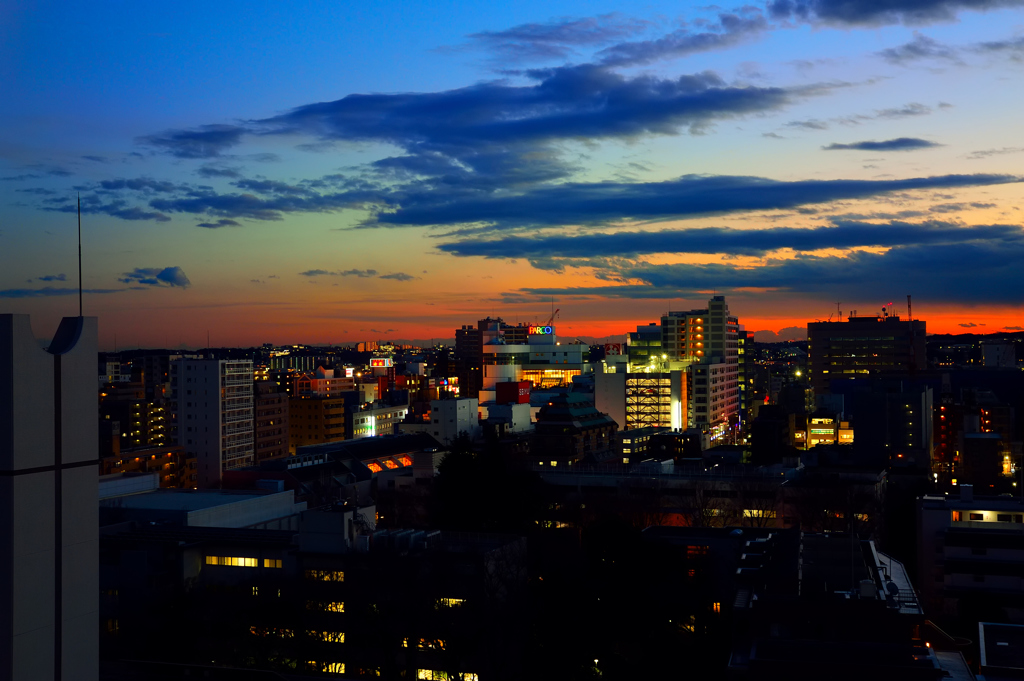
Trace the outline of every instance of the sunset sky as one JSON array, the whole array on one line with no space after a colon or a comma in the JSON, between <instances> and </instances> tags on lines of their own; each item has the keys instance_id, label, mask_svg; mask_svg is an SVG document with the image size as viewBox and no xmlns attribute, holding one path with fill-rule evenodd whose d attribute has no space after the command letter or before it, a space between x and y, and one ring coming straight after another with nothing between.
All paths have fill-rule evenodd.
<instances>
[{"instance_id":1,"label":"sunset sky","mask_svg":"<svg viewBox=\"0 0 1024 681\"><path fill-rule=\"evenodd\" d=\"M214 346L454 337L454 328L491 314L513 322L543 320L557 307L562 338L620 335L671 310L698 307L722 293L745 328L768 340L841 310L873 313L889 302L903 315L908 293L930 332L991 332L1024 327L1024 170L1024 0L783 0L743 5L667 2L281 2L80 3L11 1L0 6L0 312L30 313L38 336L51 336L60 316L77 314L76 195L82 206L85 314L100 317L101 348L205 346L208 331Z\"/></svg>"}]
</instances>

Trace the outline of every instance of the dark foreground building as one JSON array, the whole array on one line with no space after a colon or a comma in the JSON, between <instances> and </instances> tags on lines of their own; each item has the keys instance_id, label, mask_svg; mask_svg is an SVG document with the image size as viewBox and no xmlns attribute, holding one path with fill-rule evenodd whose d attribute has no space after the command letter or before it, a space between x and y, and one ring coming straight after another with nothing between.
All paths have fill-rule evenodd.
<instances>
[{"instance_id":1,"label":"dark foreground building","mask_svg":"<svg viewBox=\"0 0 1024 681\"><path fill-rule=\"evenodd\" d=\"M416 531L373 531L361 510L339 507L302 512L298 532L167 525L129 522L105 528L101 541L102 616L107 623L103 638L104 659L147 659L167 666L179 663L267 670L286 675L356 678L459 679L466 680L516 678L525 629L519 609L526 580L525 540L505 536Z\"/></svg>"}]
</instances>

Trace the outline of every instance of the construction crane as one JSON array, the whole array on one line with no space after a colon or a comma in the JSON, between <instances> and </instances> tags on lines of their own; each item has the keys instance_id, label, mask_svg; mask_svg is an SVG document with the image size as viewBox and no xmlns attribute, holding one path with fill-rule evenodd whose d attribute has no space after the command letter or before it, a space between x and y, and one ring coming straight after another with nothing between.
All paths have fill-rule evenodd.
<instances>
[{"instance_id":1,"label":"construction crane","mask_svg":"<svg viewBox=\"0 0 1024 681\"><path fill-rule=\"evenodd\" d=\"M555 318L558 314L560 311L560 307L559 309L555 309L551 316L542 326L550 326Z\"/></svg>"}]
</instances>

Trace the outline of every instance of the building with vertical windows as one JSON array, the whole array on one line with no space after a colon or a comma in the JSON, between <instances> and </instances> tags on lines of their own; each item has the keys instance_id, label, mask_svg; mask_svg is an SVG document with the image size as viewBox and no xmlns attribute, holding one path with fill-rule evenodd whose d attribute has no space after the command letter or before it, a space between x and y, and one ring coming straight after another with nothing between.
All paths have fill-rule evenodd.
<instances>
[{"instance_id":1,"label":"building with vertical windows","mask_svg":"<svg viewBox=\"0 0 1024 681\"><path fill-rule=\"evenodd\" d=\"M688 389L687 420L689 426L709 433L712 440L720 438L731 428L738 427L741 417L739 323L736 317L731 316L724 296L715 296L708 301L708 308L685 311L670 311L661 318L661 346L663 355L671 367L675 362L688 369Z\"/></svg>"},{"instance_id":2,"label":"building with vertical windows","mask_svg":"<svg viewBox=\"0 0 1024 681\"><path fill-rule=\"evenodd\" d=\"M222 471L251 466L255 463L254 440L253 363L247 360L183 359L175 360L171 368L171 379L174 420L178 443L184 447L187 454L197 459L199 487L215 487L220 486Z\"/></svg>"},{"instance_id":3,"label":"building with vertical windows","mask_svg":"<svg viewBox=\"0 0 1024 681\"><path fill-rule=\"evenodd\" d=\"M105 456L113 452L112 441L115 434L119 437L121 449L151 446L162 447L167 443L167 413L162 398L158 400L146 399L144 382L104 383L100 393L100 417L105 436L104 441L112 443L110 448L100 454Z\"/></svg>"},{"instance_id":4,"label":"building with vertical windows","mask_svg":"<svg viewBox=\"0 0 1024 681\"><path fill-rule=\"evenodd\" d=\"M286 457L289 453L289 400L287 392L276 382L265 380L254 383L254 446L256 463L268 459Z\"/></svg>"},{"instance_id":5,"label":"building with vertical windows","mask_svg":"<svg viewBox=\"0 0 1024 681\"><path fill-rule=\"evenodd\" d=\"M1019 622L1024 620L1024 503L1019 496L975 496L973 485L959 485L959 495L927 495L917 500L918 582L925 607L931 614L953 616L969 608L988 611L990 617Z\"/></svg>"},{"instance_id":6,"label":"building with vertical windows","mask_svg":"<svg viewBox=\"0 0 1024 681\"><path fill-rule=\"evenodd\" d=\"M754 381L756 368L755 363L754 340L753 333L740 329L737 334L737 353L738 365L737 380L739 407L742 421L746 422L753 418L753 408L755 397Z\"/></svg>"},{"instance_id":7,"label":"building with vertical windows","mask_svg":"<svg viewBox=\"0 0 1024 681\"><path fill-rule=\"evenodd\" d=\"M846 321L808 323L808 351L809 379L815 396L830 394L833 381L876 375L913 373L927 368L926 345L926 322L922 320L902 320L897 316L888 315L859 317L851 315Z\"/></svg>"},{"instance_id":8,"label":"building with vertical windows","mask_svg":"<svg viewBox=\"0 0 1024 681\"><path fill-rule=\"evenodd\" d=\"M342 396L326 397L304 396L292 396L288 403L289 414L288 447L289 452L294 454L299 447L338 441L346 439L346 398Z\"/></svg>"},{"instance_id":9,"label":"building with vertical windows","mask_svg":"<svg viewBox=\"0 0 1024 681\"><path fill-rule=\"evenodd\" d=\"M90 680L98 679L99 617L97 480L98 476L98 411L96 395L97 319L92 317L65 317L46 351L42 349L34 335L28 315L0 314L0 618L0 678L19 681Z\"/></svg>"},{"instance_id":10,"label":"building with vertical windows","mask_svg":"<svg viewBox=\"0 0 1024 681\"><path fill-rule=\"evenodd\" d=\"M607 460L614 452L615 436L617 425L612 418L596 409L589 395L573 392L555 394L539 411L535 426L535 434L531 454L539 465L562 466L577 464L585 460L590 462Z\"/></svg>"}]
</instances>

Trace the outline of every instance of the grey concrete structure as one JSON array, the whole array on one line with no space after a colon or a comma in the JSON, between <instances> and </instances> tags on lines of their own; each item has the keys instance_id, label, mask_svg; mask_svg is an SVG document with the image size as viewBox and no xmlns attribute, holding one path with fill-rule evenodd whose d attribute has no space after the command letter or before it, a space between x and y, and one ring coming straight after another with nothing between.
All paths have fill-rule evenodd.
<instances>
[{"instance_id":1,"label":"grey concrete structure","mask_svg":"<svg viewBox=\"0 0 1024 681\"><path fill-rule=\"evenodd\" d=\"M254 462L254 431L253 366L252 361L242 360L190 359L184 358L171 363L171 384L173 407L173 421L177 436L177 444L182 445L187 453L198 458L198 487L215 488L220 486L223 470L252 466Z\"/></svg>"},{"instance_id":2,"label":"grey concrete structure","mask_svg":"<svg viewBox=\"0 0 1024 681\"><path fill-rule=\"evenodd\" d=\"M42 349L34 336L28 315L0 315L0 679L17 681L60 680L91 681L98 678L98 533L97 500L98 456L98 408L96 390L97 320L91 317L64 317L47 351Z\"/></svg>"}]
</instances>

